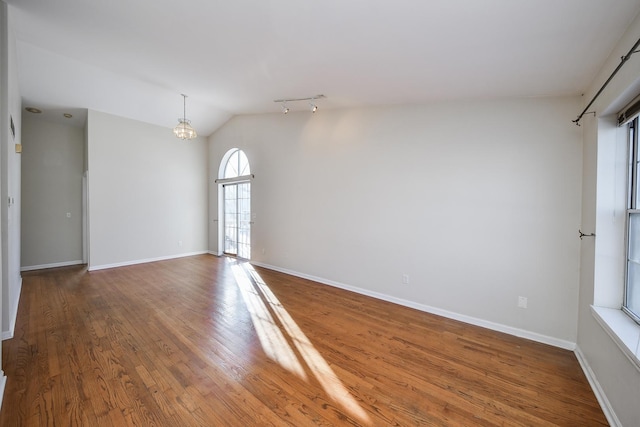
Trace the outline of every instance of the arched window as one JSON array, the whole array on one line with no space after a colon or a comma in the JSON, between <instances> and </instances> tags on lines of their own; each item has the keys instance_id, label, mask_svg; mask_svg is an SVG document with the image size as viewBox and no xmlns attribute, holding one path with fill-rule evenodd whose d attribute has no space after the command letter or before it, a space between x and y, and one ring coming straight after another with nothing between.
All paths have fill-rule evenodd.
<instances>
[{"instance_id":1,"label":"arched window","mask_svg":"<svg viewBox=\"0 0 640 427\"><path fill-rule=\"evenodd\" d=\"M250 259L251 236L251 186L249 180L251 176L249 161L246 155L242 150L235 148L227 152L221 163L219 171L219 177L222 200L220 208L220 216L222 220L219 236L224 237L224 241L220 243L225 254L237 256L241 258Z\"/></svg>"},{"instance_id":2,"label":"arched window","mask_svg":"<svg viewBox=\"0 0 640 427\"><path fill-rule=\"evenodd\" d=\"M224 170L222 178L224 179L240 177L250 175L250 167L248 159L246 155L242 150L238 149L232 149L227 155L227 160L224 164Z\"/></svg>"}]
</instances>

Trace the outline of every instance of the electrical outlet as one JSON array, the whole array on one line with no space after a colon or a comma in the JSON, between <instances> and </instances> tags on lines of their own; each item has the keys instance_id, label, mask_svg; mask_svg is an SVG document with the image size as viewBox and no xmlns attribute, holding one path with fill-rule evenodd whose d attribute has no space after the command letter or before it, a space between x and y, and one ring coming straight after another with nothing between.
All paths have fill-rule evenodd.
<instances>
[{"instance_id":1,"label":"electrical outlet","mask_svg":"<svg viewBox=\"0 0 640 427\"><path fill-rule=\"evenodd\" d=\"M402 277L402 283L405 284L409 284L409 275L407 274L403 274Z\"/></svg>"},{"instance_id":2,"label":"electrical outlet","mask_svg":"<svg viewBox=\"0 0 640 427\"><path fill-rule=\"evenodd\" d=\"M517 306L520 308L526 309L528 304L528 300L527 297L519 296Z\"/></svg>"}]
</instances>

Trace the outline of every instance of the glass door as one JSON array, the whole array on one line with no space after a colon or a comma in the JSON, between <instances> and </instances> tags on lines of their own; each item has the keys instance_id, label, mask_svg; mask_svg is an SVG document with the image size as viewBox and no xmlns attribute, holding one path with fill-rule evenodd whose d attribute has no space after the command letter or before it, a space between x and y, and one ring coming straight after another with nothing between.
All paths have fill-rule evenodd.
<instances>
[{"instance_id":1,"label":"glass door","mask_svg":"<svg viewBox=\"0 0 640 427\"><path fill-rule=\"evenodd\" d=\"M251 222L250 199L250 183L245 182L241 183L232 183L223 185L224 197L224 253L237 256L241 258L250 259L250 230Z\"/></svg>"}]
</instances>

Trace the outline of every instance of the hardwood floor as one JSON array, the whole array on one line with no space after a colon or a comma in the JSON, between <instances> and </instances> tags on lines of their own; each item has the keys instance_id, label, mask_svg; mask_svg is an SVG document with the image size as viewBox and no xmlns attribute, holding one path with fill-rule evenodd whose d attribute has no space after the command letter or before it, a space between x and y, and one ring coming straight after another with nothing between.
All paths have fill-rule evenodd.
<instances>
[{"instance_id":1,"label":"hardwood floor","mask_svg":"<svg viewBox=\"0 0 640 427\"><path fill-rule=\"evenodd\" d=\"M602 412L572 352L502 334L260 268L231 259L206 255L92 272L76 267L24 273L22 293L14 339L3 342L3 365L8 378L0 420L0 426L272 426L351 425L362 426L465 425L470 426L607 425Z\"/></svg>"}]
</instances>

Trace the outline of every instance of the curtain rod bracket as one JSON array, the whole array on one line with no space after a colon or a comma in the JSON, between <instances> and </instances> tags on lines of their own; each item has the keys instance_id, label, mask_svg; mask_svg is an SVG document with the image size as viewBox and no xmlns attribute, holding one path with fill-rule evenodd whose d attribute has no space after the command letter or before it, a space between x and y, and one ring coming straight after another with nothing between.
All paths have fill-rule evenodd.
<instances>
[{"instance_id":1,"label":"curtain rod bracket","mask_svg":"<svg viewBox=\"0 0 640 427\"><path fill-rule=\"evenodd\" d=\"M583 237L595 237L595 233L586 234L584 233L579 229L579 236L582 241Z\"/></svg>"},{"instance_id":2,"label":"curtain rod bracket","mask_svg":"<svg viewBox=\"0 0 640 427\"><path fill-rule=\"evenodd\" d=\"M591 114L593 114L594 119L596 116L596 111L587 111L589 112L584 112L581 116ZM575 123L576 123L577 126L580 126L579 120L582 118L580 117L580 118L571 121Z\"/></svg>"}]
</instances>

